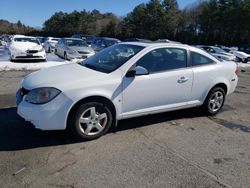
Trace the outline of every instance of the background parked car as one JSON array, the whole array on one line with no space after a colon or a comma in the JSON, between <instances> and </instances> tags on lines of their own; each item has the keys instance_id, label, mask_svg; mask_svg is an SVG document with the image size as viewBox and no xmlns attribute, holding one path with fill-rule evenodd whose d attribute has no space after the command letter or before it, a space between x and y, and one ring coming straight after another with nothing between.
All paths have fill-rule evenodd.
<instances>
[{"instance_id":1,"label":"background parked car","mask_svg":"<svg viewBox=\"0 0 250 188\"><path fill-rule=\"evenodd\" d=\"M163 43L161 42L165 43L169 43L182 44L180 42L168 40L169 39L159 39L153 42L158 43Z\"/></svg>"},{"instance_id":2,"label":"background parked car","mask_svg":"<svg viewBox=\"0 0 250 188\"><path fill-rule=\"evenodd\" d=\"M91 46L94 50L96 52L98 52L104 49L105 48L106 48L115 44L117 44L121 42L119 39L111 38L104 37L106 38L98 37L97 39L97 36Z\"/></svg>"},{"instance_id":3,"label":"background parked car","mask_svg":"<svg viewBox=\"0 0 250 188\"><path fill-rule=\"evenodd\" d=\"M225 51L232 54L236 56L236 60L237 62L248 63L246 62L250 61L250 54L248 54L242 51L239 51L237 47L231 47L231 48L224 46L217 46L219 47Z\"/></svg>"},{"instance_id":4,"label":"background parked car","mask_svg":"<svg viewBox=\"0 0 250 188\"><path fill-rule=\"evenodd\" d=\"M38 38L26 36L21 35L17 35L15 36L14 36L11 42L9 47L10 53L10 59L13 60L28 60L26 59L32 60L30 59L41 60L46 61L46 55L45 51L43 47L37 39Z\"/></svg>"},{"instance_id":5,"label":"background parked car","mask_svg":"<svg viewBox=\"0 0 250 188\"><path fill-rule=\"evenodd\" d=\"M80 39L70 38L61 38L55 46L55 54L67 60L76 59L85 59L95 54L94 50L88 46L88 44L84 41Z\"/></svg>"},{"instance_id":6,"label":"background parked car","mask_svg":"<svg viewBox=\"0 0 250 188\"><path fill-rule=\"evenodd\" d=\"M4 41L4 37L2 36L0 36L0 46L8 44Z\"/></svg>"},{"instance_id":7,"label":"background parked car","mask_svg":"<svg viewBox=\"0 0 250 188\"><path fill-rule=\"evenodd\" d=\"M76 38L84 40L88 43L87 44L91 46L91 45L93 42L95 38L96 37L92 35L80 34L76 34L72 35L72 38Z\"/></svg>"},{"instance_id":8,"label":"background parked car","mask_svg":"<svg viewBox=\"0 0 250 188\"><path fill-rule=\"evenodd\" d=\"M46 52L50 53L50 52L54 51L56 43L57 44L59 40L59 38L49 37L48 37L44 43L44 47Z\"/></svg>"},{"instance_id":9,"label":"background parked car","mask_svg":"<svg viewBox=\"0 0 250 188\"><path fill-rule=\"evenodd\" d=\"M43 46L45 41L46 41L47 37L36 37L42 46Z\"/></svg>"},{"instance_id":10,"label":"background parked car","mask_svg":"<svg viewBox=\"0 0 250 188\"><path fill-rule=\"evenodd\" d=\"M202 49L206 51L212 55L218 58L219 59L229 61L236 61L236 56L221 49L221 48L214 46L208 46L202 45L198 45L197 47Z\"/></svg>"},{"instance_id":11,"label":"background parked car","mask_svg":"<svg viewBox=\"0 0 250 188\"><path fill-rule=\"evenodd\" d=\"M245 46L240 46L239 49L239 51L246 52L244 53L250 54L250 45L243 45Z\"/></svg>"},{"instance_id":12,"label":"background parked car","mask_svg":"<svg viewBox=\"0 0 250 188\"><path fill-rule=\"evenodd\" d=\"M138 38L128 38L123 41L125 42L149 42L147 43L153 42L151 40Z\"/></svg>"}]
</instances>

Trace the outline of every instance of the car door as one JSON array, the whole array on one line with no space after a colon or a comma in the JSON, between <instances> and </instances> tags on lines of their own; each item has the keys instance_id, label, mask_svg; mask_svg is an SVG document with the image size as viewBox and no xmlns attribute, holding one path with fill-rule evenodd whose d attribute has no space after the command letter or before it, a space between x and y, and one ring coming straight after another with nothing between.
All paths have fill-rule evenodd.
<instances>
[{"instance_id":1,"label":"car door","mask_svg":"<svg viewBox=\"0 0 250 188\"><path fill-rule=\"evenodd\" d=\"M217 71L215 71L216 67L216 62L208 57L199 53L190 51L190 57L193 73L193 84L192 91L190 96L190 100L193 101L199 101L201 104L204 100L209 90L210 90L215 79L218 75Z\"/></svg>"},{"instance_id":2,"label":"car door","mask_svg":"<svg viewBox=\"0 0 250 188\"><path fill-rule=\"evenodd\" d=\"M159 111L173 108L177 108L186 105L189 100L190 94L191 93L193 76L192 69L188 66L187 59L187 50L179 48L160 48L151 51L142 57L134 66L139 66L143 67L147 69L149 73L148 75L136 76L132 78L124 77L122 85L123 85L123 116L128 117L137 115L141 114L150 113L154 111Z\"/></svg>"}]
</instances>

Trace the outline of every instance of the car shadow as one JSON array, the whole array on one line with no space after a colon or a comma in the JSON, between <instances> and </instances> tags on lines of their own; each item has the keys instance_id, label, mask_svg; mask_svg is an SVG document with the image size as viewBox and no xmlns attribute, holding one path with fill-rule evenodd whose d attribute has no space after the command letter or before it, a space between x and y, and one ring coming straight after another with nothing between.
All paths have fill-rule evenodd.
<instances>
[{"instance_id":1,"label":"car shadow","mask_svg":"<svg viewBox=\"0 0 250 188\"><path fill-rule=\"evenodd\" d=\"M42 147L55 146L71 144L79 143L80 141L76 140L70 131L42 131L34 128L31 123L25 121L17 114L17 110L14 106L13 108L0 109L0 151L14 151L23 150ZM198 108L189 109L176 111L146 116L119 121L118 126L111 129L109 133L114 133L124 131L131 129L153 125L158 123L174 121L178 119L187 118L194 118L204 116ZM220 122L216 122L225 127L234 129L239 126L242 128L242 125L230 124L230 127L226 124ZM244 129L240 129L245 132L249 132L249 127L246 131L245 126ZM226 111L228 107L226 105L223 111ZM231 125L234 125L233 128ZM215 120L215 118L212 119Z\"/></svg>"},{"instance_id":2,"label":"car shadow","mask_svg":"<svg viewBox=\"0 0 250 188\"><path fill-rule=\"evenodd\" d=\"M26 121L20 117L17 113L17 109L14 107L10 108L0 109L0 151L15 151L35 148L62 145L78 143L79 141L76 140L70 131L42 131L34 128L32 124ZM118 123L118 126L109 131L111 133L115 133L119 131L125 131L131 129L145 126L149 126L155 124L167 121L172 121L176 119L187 117L196 117L201 115L198 111L194 110L182 110L178 111L146 116L142 117L123 120Z\"/></svg>"}]
</instances>

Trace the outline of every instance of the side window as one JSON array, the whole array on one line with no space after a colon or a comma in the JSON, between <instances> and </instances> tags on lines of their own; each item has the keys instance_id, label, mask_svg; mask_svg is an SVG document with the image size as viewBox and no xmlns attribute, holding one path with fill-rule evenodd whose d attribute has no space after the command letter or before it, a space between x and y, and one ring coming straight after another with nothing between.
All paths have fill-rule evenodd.
<instances>
[{"instance_id":1,"label":"side window","mask_svg":"<svg viewBox=\"0 0 250 188\"><path fill-rule=\"evenodd\" d=\"M200 54L195 52L191 52L191 56L192 66L197 66L204 65L213 64L214 62L213 60L204 56Z\"/></svg>"},{"instance_id":2,"label":"side window","mask_svg":"<svg viewBox=\"0 0 250 188\"><path fill-rule=\"evenodd\" d=\"M150 52L145 55L138 61L136 65L139 66L141 66L145 68L150 72L148 73L162 72L175 69L183 68L187 67L187 53L185 49L173 48L160 48L162 49L157 49Z\"/></svg>"}]
</instances>

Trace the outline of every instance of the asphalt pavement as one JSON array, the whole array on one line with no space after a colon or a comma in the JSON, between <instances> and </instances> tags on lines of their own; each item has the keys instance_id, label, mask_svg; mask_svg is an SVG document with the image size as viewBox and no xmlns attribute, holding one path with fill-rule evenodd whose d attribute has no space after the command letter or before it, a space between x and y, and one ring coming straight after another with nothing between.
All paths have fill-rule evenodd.
<instances>
[{"instance_id":1,"label":"asphalt pavement","mask_svg":"<svg viewBox=\"0 0 250 188\"><path fill-rule=\"evenodd\" d=\"M130 119L119 122L118 126L100 139L88 142L76 142L70 132L64 131L42 131L34 129L30 123L26 122L16 114L15 93L19 87L19 83L28 72L17 71L13 72L0 72L0 188L19 187L105 187L109 188L126 187L163 187L192 188L196 187L213 188L221 187L246 188L250 187L250 81L250 69L243 69L246 71L240 73L240 80L236 92L228 97L222 111L216 117L206 117L199 113L199 109L190 109Z\"/></svg>"}]
</instances>

